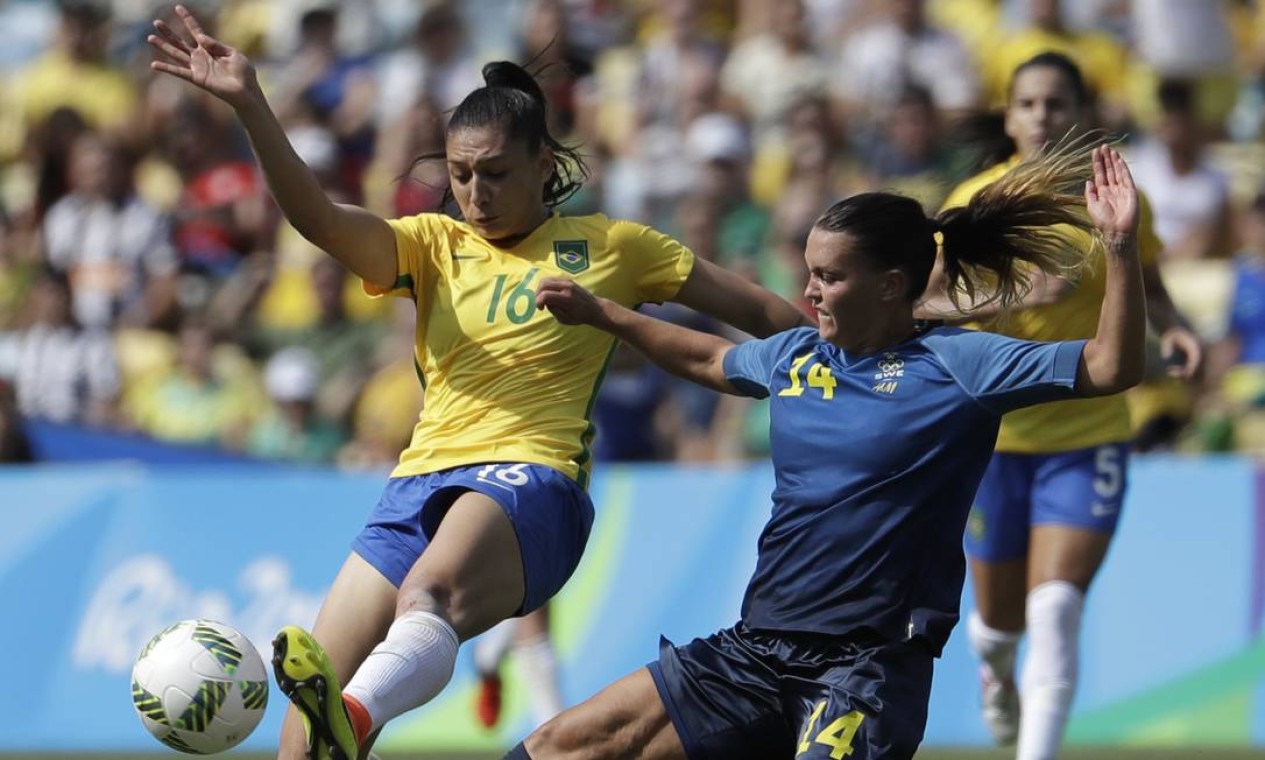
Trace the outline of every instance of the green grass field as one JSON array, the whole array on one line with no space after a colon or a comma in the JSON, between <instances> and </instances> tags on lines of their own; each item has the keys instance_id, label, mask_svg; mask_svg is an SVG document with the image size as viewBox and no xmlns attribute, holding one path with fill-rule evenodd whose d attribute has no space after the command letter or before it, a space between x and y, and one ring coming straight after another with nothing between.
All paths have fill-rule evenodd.
<instances>
[{"instance_id":1,"label":"green grass field","mask_svg":"<svg viewBox=\"0 0 1265 760\"><path fill-rule=\"evenodd\" d=\"M1065 750L1060 756L1061 760L1262 760L1265 756L1265 750L1254 748L1189 747L1177 749L1098 747L1078 747ZM917 760L1012 760L1014 751L996 750L926 748L918 753ZM144 755L128 754L48 754L0 755L0 760L134 760L138 758L176 758L176 753L153 753ZM382 760L499 760L499 755L477 754L411 754L383 753ZM273 755L247 754L232 754L223 756L244 760L273 760Z\"/></svg>"}]
</instances>

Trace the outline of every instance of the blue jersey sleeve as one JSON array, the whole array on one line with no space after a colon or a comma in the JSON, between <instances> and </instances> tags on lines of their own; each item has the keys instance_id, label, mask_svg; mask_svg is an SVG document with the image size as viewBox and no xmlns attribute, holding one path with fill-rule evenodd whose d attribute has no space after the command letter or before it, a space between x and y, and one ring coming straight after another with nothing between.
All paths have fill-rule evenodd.
<instances>
[{"instance_id":1,"label":"blue jersey sleeve","mask_svg":"<svg viewBox=\"0 0 1265 760\"><path fill-rule=\"evenodd\" d=\"M1235 266L1234 275L1234 283L1230 308L1230 314L1227 329L1231 335L1243 335L1251 330L1250 320L1260 309L1258 300L1252 297L1261 294L1251 292L1248 274L1241 263Z\"/></svg>"},{"instance_id":2,"label":"blue jersey sleeve","mask_svg":"<svg viewBox=\"0 0 1265 760\"><path fill-rule=\"evenodd\" d=\"M817 329L809 327L801 327L782 332L765 339L751 340L737 345L728 351L723 360L723 366L727 381L745 395L757 398L766 398L769 394L769 388L775 370L782 358L799 346L816 339Z\"/></svg>"},{"instance_id":3,"label":"blue jersey sleeve","mask_svg":"<svg viewBox=\"0 0 1265 760\"><path fill-rule=\"evenodd\" d=\"M926 338L924 343L935 352L949 372L965 391L987 408L999 415L1028 406L1076 397L1075 384L1081 355L1086 341L1036 342L1016 339L982 331L948 330Z\"/></svg>"}]
</instances>

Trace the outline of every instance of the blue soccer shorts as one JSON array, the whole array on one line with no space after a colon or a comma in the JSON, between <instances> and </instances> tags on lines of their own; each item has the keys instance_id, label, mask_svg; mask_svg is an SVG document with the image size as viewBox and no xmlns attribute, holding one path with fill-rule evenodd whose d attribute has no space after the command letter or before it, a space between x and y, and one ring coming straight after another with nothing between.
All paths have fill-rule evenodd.
<instances>
[{"instance_id":1,"label":"blue soccer shorts","mask_svg":"<svg viewBox=\"0 0 1265 760\"><path fill-rule=\"evenodd\" d=\"M502 507L515 528L523 561L526 590L520 616L538 608L559 591L578 565L593 523L594 509L588 494L572 480L550 466L521 463L492 463L459 467L422 475L391 478L360 534L353 540L353 550L398 587L429 544L448 509L463 492L472 491L488 496Z\"/></svg>"},{"instance_id":2,"label":"blue soccer shorts","mask_svg":"<svg viewBox=\"0 0 1265 760\"><path fill-rule=\"evenodd\" d=\"M680 647L661 639L659 660L648 665L659 694L691 760L827 760L840 757L856 760L912 758L924 734L935 657L919 639L908 642L886 642L866 631L835 637L754 632L740 624Z\"/></svg>"},{"instance_id":3,"label":"blue soccer shorts","mask_svg":"<svg viewBox=\"0 0 1265 760\"><path fill-rule=\"evenodd\" d=\"M980 484L968 522L965 541L967 553L974 559L996 562L1020 559L1028 555L1030 530L1035 525L1062 525L1110 534L1116 529L1125 497L1130 446L1126 443L1114 443L1054 454L1028 454L994 453Z\"/></svg>"}]
</instances>

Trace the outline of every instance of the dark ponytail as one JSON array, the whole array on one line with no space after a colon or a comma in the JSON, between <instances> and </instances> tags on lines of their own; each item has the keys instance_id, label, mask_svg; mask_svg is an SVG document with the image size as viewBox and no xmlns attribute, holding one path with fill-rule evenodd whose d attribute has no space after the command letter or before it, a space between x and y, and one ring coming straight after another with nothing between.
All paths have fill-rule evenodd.
<instances>
[{"instance_id":1,"label":"dark ponytail","mask_svg":"<svg viewBox=\"0 0 1265 760\"><path fill-rule=\"evenodd\" d=\"M963 295L969 308L995 302L1003 308L1015 305L1029 289L1031 266L1057 276L1068 276L1080 268L1089 252L1079 249L1068 236L1073 229L1092 233L1094 227L1086 212L1083 193L1086 181L1092 176L1092 149L1095 135L1063 143L1042 156L1021 162L999 179L980 190L966 206L949 209L938 214L933 223L942 234L941 251L947 294L956 306Z\"/></svg>"},{"instance_id":2,"label":"dark ponytail","mask_svg":"<svg viewBox=\"0 0 1265 760\"><path fill-rule=\"evenodd\" d=\"M547 117L547 101L543 90L533 75L524 67L509 61L488 62L481 70L485 85L472 91L453 111L446 128L446 135L461 129L493 127L502 129L508 138L522 140L533 153L546 146L551 149L554 157L554 169L544 188L543 202L549 209L558 206L578 191L589 174L588 167L577 150L558 141L549 131ZM443 152L422 155L414 161L414 166L422 161L445 158ZM446 188L442 205L446 207L452 199L451 190Z\"/></svg>"},{"instance_id":3,"label":"dark ponytail","mask_svg":"<svg viewBox=\"0 0 1265 760\"><path fill-rule=\"evenodd\" d=\"M814 225L824 231L846 233L855 252L867 257L880 269L896 268L906 272L908 282L907 299L913 303L924 293L937 258L937 237L941 246L948 295L956 306L963 294L968 307L997 302L1003 307L1014 305L1029 288L1029 265L1062 277L1074 273L1088 253L1075 247L1066 235L1067 227L1088 231L1093 228L1084 208L1083 189L1092 169L1091 137L1059 146L1046 155L1022 163L975 195L967 206L946 211L928 219L917 200L890 193L876 192L859 194L835 203Z\"/></svg>"}]
</instances>

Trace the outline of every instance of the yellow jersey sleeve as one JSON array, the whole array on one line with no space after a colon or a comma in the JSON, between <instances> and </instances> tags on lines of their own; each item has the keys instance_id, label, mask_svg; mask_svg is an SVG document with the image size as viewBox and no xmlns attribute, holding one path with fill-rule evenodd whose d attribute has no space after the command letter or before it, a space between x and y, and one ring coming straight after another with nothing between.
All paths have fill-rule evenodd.
<instances>
[{"instance_id":1,"label":"yellow jersey sleeve","mask_svg":"<svg viewBox=\"0 0 1265 760\"><path fill-rule=\"evenodd\" d=\"M396 282L389 288L383 289L369 282L362 283L365 293L371 297L392 296L418 301L420 293L424 293L427 285L433 277L439 252L449 249L455 232L455 221L441 214L426 213L410 217L387 220L395 235L396 247Z\"/></svg>"},{"instance_id":2,"label":"yellow jersey sleeve","mask_svg":"<svg viewBox=\"0 0 1265 760\"><path fill-rule=\"evenodd\" d=\"M637 294L634 304L648 302L662 302L675 296L692 270L694 263L694 254L680 242L650 227L628 221L612 221L608 238L608 246L618 252L629 268L629 276L632 280Z\"/></svg>"}]
</instances>

